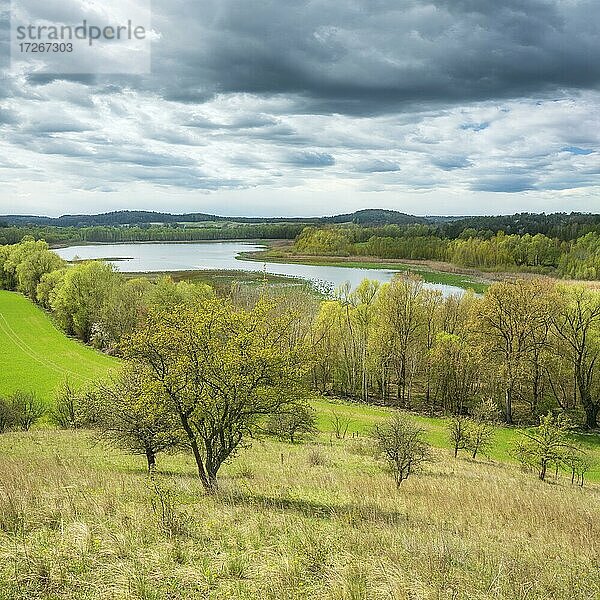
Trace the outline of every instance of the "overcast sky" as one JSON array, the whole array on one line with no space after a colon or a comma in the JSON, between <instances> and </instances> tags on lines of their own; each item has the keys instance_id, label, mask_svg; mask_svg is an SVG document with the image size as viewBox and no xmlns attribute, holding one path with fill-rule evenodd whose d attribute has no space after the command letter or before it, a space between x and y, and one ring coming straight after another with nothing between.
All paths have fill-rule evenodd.
<instances>
[{"instance_id":1,"label":"overcast sky","mask_svg":"<svg viewBox=\"0 0 600 600\"><path fill-rule=\"evenodd\" d=\"M526 211L600 211L600 13L597 0L153 0L152 74L147 76L71 76L63 78L39 75L31 67L12 72L8 63L9 12L6 0L2 0L0 69L0 213L37 214L91 213L122 209L211 212L226 215L323 215L368 208L390 208L414 214L493 214ZM60 0L39 0L42 6L60 5Z\"/></svg>"}]
</instances>

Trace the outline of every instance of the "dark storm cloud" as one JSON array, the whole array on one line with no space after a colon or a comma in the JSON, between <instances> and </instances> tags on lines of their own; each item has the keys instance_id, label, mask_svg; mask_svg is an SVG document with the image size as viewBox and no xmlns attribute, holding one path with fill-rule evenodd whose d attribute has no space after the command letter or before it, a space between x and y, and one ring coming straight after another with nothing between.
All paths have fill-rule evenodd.
<instances>
[{"instance_id":1,"label":"dark storm cloud","mask_svg":"<svg viewBox=\"0 0 600 600\"><path fill-rule=\"evenodd\" d=\"M164 95L177 100L203 101L212 93L248 92L262 94L290 94L310 100L306 109L369 114L416 102L440 103L511 97L566 88L596 88L600 81L600 14L595 0L568 2L534 0L513 2L435 0L431 2L371 0L299 2L295 0L260 1L230 0L173 3L162 0L154 2L155 25L162 38L153 45L155 78L145 83L158 86Z\"/></svg>"}]
</instances>

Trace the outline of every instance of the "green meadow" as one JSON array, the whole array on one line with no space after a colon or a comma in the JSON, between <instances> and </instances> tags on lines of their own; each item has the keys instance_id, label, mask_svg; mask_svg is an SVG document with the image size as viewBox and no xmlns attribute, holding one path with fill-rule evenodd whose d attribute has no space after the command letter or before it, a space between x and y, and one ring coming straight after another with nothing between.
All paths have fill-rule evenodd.
<instances>
[{"instance_id":1,"label":"green meadow","mask_svg":"<svg viewBox=\"0 0 600 600\"><path fill-rule=\"evenodd\" d=\"M52 322L46 313L23 296L14 292L0 291L0 394L8 394L17 390L33 391L46 401L50 401L57 387L67 379L76 388L90 381L107 375L110 370L118 365L118 361L65 336Z\"/></svg>"}]
</instances>

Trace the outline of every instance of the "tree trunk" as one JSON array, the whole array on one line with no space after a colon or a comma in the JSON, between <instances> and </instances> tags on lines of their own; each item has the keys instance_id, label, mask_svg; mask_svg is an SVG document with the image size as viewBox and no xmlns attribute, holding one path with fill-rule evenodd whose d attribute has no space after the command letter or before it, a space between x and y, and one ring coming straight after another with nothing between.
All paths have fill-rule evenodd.
<instances>
[{"instance_id":1,"label":"tree trunk","mask_svg":"<svg viewBox=\"0 0 600 600\"><path fill-rule=\"evenodd\" d=\"M539 479L543 481L545 480L547 465L547 463L544 459L541 464L540 472L539 475Z\"/></svg>"},{"instance_id":2,"label":"tree trunk","mask_svg":"<svg viewBox=\"0 0 600 600\"><path fill-rule=\"evenodd\" d=\"M585 411L586 415L586 427L590 429L594 429L598 427L597 418L598 420L598 414L600 410L600 405L596 404L589 400L584 406Z\"/></svg>"},{"instance_id":3,"label":"tree trunk","mask_svg":"<svg viewBox=\"0 0 600 600\"><path fill-rule=\"evenodd\" d=\"M146 448L145 453L147 461L148 471L151 472L153 471L156 465L156 456L153 450L149 448Z\"/></svg>"},{"instance_id":4,"label":"tree trunk","mask_svg":"<svg viewBox=\"0 0 600 600\"><path fill-rule=\"evenodd\" d=\"M505 394L505 420L507 424L513 424L512 409L512 386L507 388Z\"/></svg>"},{"instance_id":5,"label":"tree trunk","mask_svg":"<svg viewBox=\"0 0 600 600\"><path fill-rule=\"evenodd\" d=\"M206 492L212 493L213 489L206 472L201 454L198 445L196 437L189 423L189 421L186 415L180 412L180 417L183 428L188 438L196 464L197 463L198 475Z\"/></svg>"}]
</instances>

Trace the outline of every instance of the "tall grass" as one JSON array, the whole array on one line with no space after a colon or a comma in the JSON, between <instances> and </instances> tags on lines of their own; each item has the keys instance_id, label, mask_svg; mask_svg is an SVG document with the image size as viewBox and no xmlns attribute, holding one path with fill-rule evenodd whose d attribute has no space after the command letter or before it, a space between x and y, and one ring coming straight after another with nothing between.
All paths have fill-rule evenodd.
<instances>
[{"instance_id":1,"label":"tall grass","mask_svg":"<svg viewBox=\"0 0 600 600\"><path fill-rule=\"evenodd\" d=\"M523 599L600 598L600 487L573 488L565 478L548 485L514 467L496 463L452 459L446 450L437 450L437 459L423 475L406 480L399 490L372 457L365 438L330 441L324 434L313 444L289 445L273 441L257 441L224 470L220 494L206 498L186 457L162 457L155 480L148 480L142 461L91 445L87 433L44 430L23 434L0 435L0 599L51 598L135 598L152 599L199 598L440 599L518 598Z\"/></svg>"}]
</instances>

